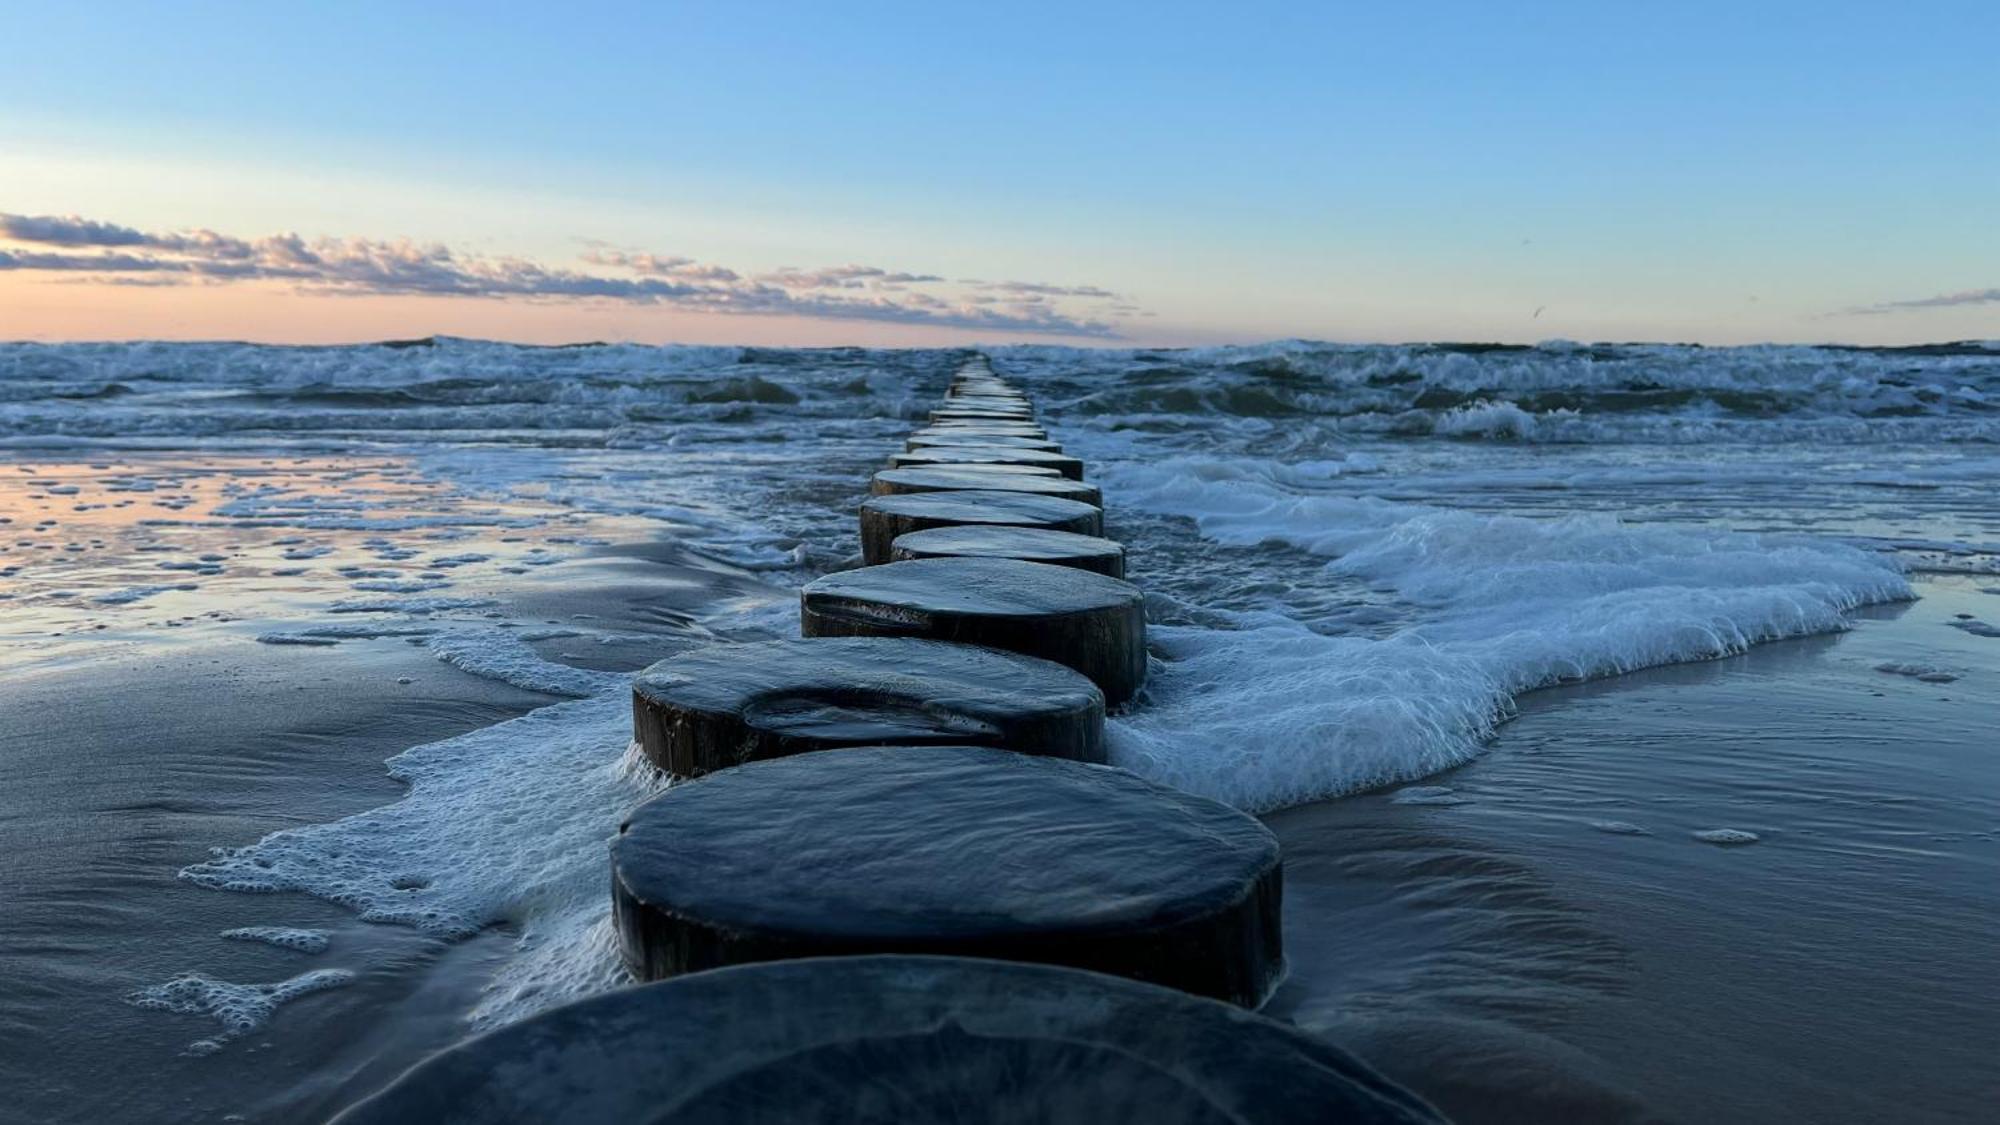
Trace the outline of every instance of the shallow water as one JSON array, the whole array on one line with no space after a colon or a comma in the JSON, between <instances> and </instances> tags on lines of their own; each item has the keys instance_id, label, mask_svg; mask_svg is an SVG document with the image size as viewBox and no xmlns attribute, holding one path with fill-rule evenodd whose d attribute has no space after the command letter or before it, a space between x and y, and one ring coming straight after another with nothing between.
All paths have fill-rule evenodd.
<instances>
[{"instance_id":1,"label":"shallow water","mask_svg":"<svg viewBox=\"0 0 2000 1125\"><path fill-rule=\"evenodd\" d=\"M1920 653L1935 666L1990 669L1991 655L1949 622L1982 597L1960 581L1924 585L1922 603L1865 611L1855 632L1766 645L1733 659L1675 666L1533 694L1481 758L1415 786L1287 811L1272 820L1288 848L1288 939L1328 969L1281 998L1275 1009L1350 1042L1469 1119L1548 1119L1573 1113L1636 1120L1644 1109L1682 1120L1976 1120L1989 1108L2000 1074L1986 1048L2000 1031L1984 979L2000 913L2000 772L1988 732L2000 698L1990 671L1941 685L1878 669ZM1358 912L1364 939L1353 948L1347 927Z\"/></svg>"},{"instance_id":2,"label":"shallow water","mask_svg":"<svg viewBox=\"0 0 2000 1125\"><path fill-rule=\"evenodd\" d=\"M1034 392L1064 449L1085 459L1155 621L1153 682L1110 730L1116 759L1142 773L1265 812L1287 842L1292 977L1272 1009L1335 1035L1471 1121L1652 1114L1691 1120L1962 1119L2000 1079L1977 1045L2000 1037L1981 957L2000 937L1993 893L2000 792L1986 736L2000 654L2000 355L1774 348L1340 348L1297 344L1167 353L1000 349L996 367ZM936 398L959 353L515 347L446 340L412 349L158 345L0 346L0 840L9 850L0 1000L0 1074L21 1120L284 1119L325 1114L438 1044L618 980L604 930L603 841L650 781L627 763L624 672L692 643L794 632L796 586L851 556L865 479Z\"/></svg>"}]
</instances>

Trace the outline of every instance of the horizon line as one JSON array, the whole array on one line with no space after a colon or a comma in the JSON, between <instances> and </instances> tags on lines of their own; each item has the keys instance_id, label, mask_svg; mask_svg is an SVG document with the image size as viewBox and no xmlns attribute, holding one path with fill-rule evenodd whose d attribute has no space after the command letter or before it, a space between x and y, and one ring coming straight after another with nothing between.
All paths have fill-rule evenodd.
<instances>
[{"instance_id":1,"label":"horizon line","mask_svg":"<svg viewBox=\"0 0 2000 1125\"><path fill-rule=\"evenodd\" d=\"M1106 343L1061 344L1038 340L918 346L913 345L713 343L670 340L582 340L551 343L436 333L419 336L356 339L336 342L273 341L242 338L80 337L60 339L0 338L0 347L95 345L134 345L235 346L278 348L348 348L381 347L407 349L436 346L445 342L501 345L523 349L552 350L610 347L750 349L780 351L977 351L987 348L1056 348L1087 351L1187 351L1208 348L1252 348L1286 344L1348 348L1432 347L1495 350L1537 350L1570 347L1665 347L1710 350L1732 350L1775 347L1871 351L1913 351L1959 348L2000 354L2000 338L1967 338L1930 340L1907 344L1871 344L1824 340L1768 340L1731 344L1710 344L1693 341L1630 339L1580 340L1556 337L1530 343L1462 338L1383 340L1341 340L1301 336L1284 336L1198 344L1149 345Z\"/></svg>"}]
</instances>

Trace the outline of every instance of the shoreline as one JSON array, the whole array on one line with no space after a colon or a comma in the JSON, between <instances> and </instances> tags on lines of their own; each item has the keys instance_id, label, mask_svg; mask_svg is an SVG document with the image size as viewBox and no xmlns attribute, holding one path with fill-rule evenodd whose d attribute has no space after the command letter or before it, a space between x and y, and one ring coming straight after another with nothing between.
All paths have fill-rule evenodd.
<instances>
[{"instance_id":1,"label":"shoreline","mask_svg":"<svg viewBox=\"0 0 2000 1125\"><path fill-rule=\"evenodd\" d=\"M68 721L64 734L16 722L5 733L84 774L110 718L167 735L131 775L103 782L77 815L120 816L99 849L143 839L147 857L120 856L114 886L81 899L67 886L104 878L91 857L7 895L35 931L37 895L48 934L74 934L73 911L108 893L148 917L148 950L135 958L108 922L100 943L85 944L67 989L11 991L17 1005L0 1002L0 1022L25 1027L27 1010L74 1004L69 1034L13 1064L50 1077L23 1089L49 1120L115 1120L128 1095L62 1082L58 1057L84 1040L87 1052L182 1100L150 1109L144 1119L194 1120L246 1108L273 1119L331 1111L466 1032L463 1014L511 950L504 926L457 943L360 921L346 909L308 898L217 894L171 878L206 846L244 844L279 826L336 818L398 801L407 790L382 774L381 761L410 746L494 723L558 701L466 674L394 638L304 650L244 641L197 660L54 670L5 685L10 715L53 715L38 699L70 697L81 683L103 696L104 723ZM1764 823L1758 846L1729 853L1656 827L1630 836L1591 830L1583 813L1567 814L1551 843L1550 811L1509 793L1522 762L1590 738L1638 699L1680 700L1772 679L1813 697L1830 664L1851 682L1899 693L1898 716L1940 694L1970 690L2000 664L2000 642L1946 626L1954 614L1996 602L1971 580L1924 579L1924 601L1860 612L1855 631L1758 646L1742 655L1531 692L1479 759L1420 782L1267 814L1288 850L1290 978L1265 1011L1328 1032L1466 1121L1510 1119L1481 1112L1496 1103L1612 1116L1688 1096L1686 1075L1668 1076L1664 1088L1621 1089L1617 1067L1564 1040L1593 1025L1592 1043L1617 1043L1648 1023L1615 998L1632 985L1631 936L1614 923L1640 908L1582 876L1612 847L1664 853L1677 876L1719 862L1709 879L1789 843ZM283 980L318 960L267 946L217 940L219 930L270 923L274 915L327 928L341 952L367 949L380 962L352 986L283 1007L272 1028L205 1059L178 1053L208 1023L130 1009L119 997L192 966L224 980ZM1537 983L1530 1006L1557 1031L1529 1030L1451 1014L1452 1000L1428 1016L1425 977L1457 956L1487 957L1507 990L1552 951L1498 937L1518 909L1553 912L1557 959L1582 960L1577 979ZM689 582L671 543L645 550L605 549L601 585L522 597L546 615L595 611L607 627L638 623L660 588ZM1942 688L1872 667L1929 643L1988 673ZM163 760L198 753L197 744L236 746L208 765L233 777L230 786L199 779L177 790ZM173 727L176 703L222 691L228 685L233 726ZM1492 1090L1492 1052L1518 1053L1541 1083L1535 1090ZM1464 885L1427 885L1406 864L1418 854L1462 856ZM314 682L313 698L344 713L338 727L295 712L296 681ZM1478 902L1476 874L1492 863L1510 900L1504 909ZM1666 710L1627 737L1666 743L1683 725ZM1602 774L1614 759L1586 748L1564 762L1570 777ZM1709 1119L1786 1119L1770 1107L1701 1106ZM600 666L630 665L659 651L590 653ZM1415 1027L1432 1048L1424 1069L1406 1070ZM1590 963L1605 947L1622 949L1609 979ZM1458 1044L1474 1061L1442 1066L1441 1044ZM149 805L158 821L132 835L130 816ZM301 756L300 745L338 749L337 754ZM3 768L16 775L35 766L13 758ZM1447 790L1410 802L1404 790ZM1386 876L1419 889L1383 890Z\"/></svg>"},{"instance_id":2,"label":"shoreline","mask_svg":"<svg viewBox=\"0 0 2000 1125\"><path fill-rule=\"evenodd\" d=\"M399 803L410 790L384 772L384 761L412 747L483 729L563 701L461 669L395 635L322 646L257 644L250 633L226 626L165 651L58 667L0 682L0 743L22 750L0 759L0 785L21 797L0 816L0 843L14 858L0 878L13 941L0 954L0 1030L27 1047L0 1062L0 1083L20 1093L11 1111L45 1121L210 1121L235 1112L267 1121L324 1117L468 1032L464 1017L513 945L504 926L453 943L404 926L364 923L350 909L304 894L222 894L175 877L212 847L241 847L279 829L328 822ZM625 672L657 658L671 636L700 637L690 615L728 589L752 590L724 564L690 567L681 548L668 542L608 548L525 577L506 600L522 621L583 616L596 628L659 641L627 640L567 653L577 666ZM353 983L280 1006L270 1024L210 1055L188 1055L188 1046L217 1030L213 1017L149 1012L127 1003L128 994L189 972L225 982L274 982L334 967L358 971ZM275 925L312 927L330 936L330 950L317 955L219 936L224 930ZM566 645L537 641L555 657Z\"/></svg>"}]
</instances>

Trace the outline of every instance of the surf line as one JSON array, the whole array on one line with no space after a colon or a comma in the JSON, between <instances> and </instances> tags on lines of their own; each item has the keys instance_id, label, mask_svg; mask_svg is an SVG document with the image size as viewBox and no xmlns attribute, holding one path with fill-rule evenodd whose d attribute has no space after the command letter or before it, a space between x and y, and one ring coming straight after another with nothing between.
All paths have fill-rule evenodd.
<instances>
[{"instance_id":1,"label":"surf line","mask_svg":"<svg viewBox=\"0 0 2000 1125\"><path fill-rule=\"evenodd\" d=\"M1148 674L1143 594L1127 579L1125 546L1106 537L1101 495L1042 425L1031 399L975 354L959 366L940 405L877 474L860 509L860 560L802 588L800 639L710 646L657 662L633 679L634 742L673 783L631 813L611 847L613 917L623 963L641 984L546 1012L433 1057L336 1120L352 1123L483 1119L609 1120L634 1112L659 1121L735 1120L752 1110L787 1120L849 1120L893 1088L900 1121L954 1121L965 1105L990 1105L1009 1119L1066 1119L1087 1104L1171 1120L1435 1122L1435 1111L1335 1047L1255 1013L1283 977L1281 848L1255 817L1106 764L1104 713L1137 697ZM1253 1054L1219 1045L1268 1042Z\"/></svg>"}]
</instances>

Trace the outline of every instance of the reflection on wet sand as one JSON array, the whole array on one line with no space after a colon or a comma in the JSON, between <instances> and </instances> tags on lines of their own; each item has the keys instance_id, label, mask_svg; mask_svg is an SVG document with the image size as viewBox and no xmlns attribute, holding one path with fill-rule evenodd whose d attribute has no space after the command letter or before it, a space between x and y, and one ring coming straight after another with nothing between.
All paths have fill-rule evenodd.
<instances>
[{"instance_id":1,"label":"reflection on wet sand","mask_svg":"<svg viewBox=\"0 0 2000 1125\"><path fill-rule=\"evenodd\" d=\"M421 596L487 585L638 532L637 521L523 499L478 497L399 458L126 456L105 460L20 462L0 468L0 656L0 665L103 652L104 644L155 642L169 630L295 615L328 608L328 595L339 591L357 606L374 599L399 609L422 608Z\"/></svg>"}]
</instances>

